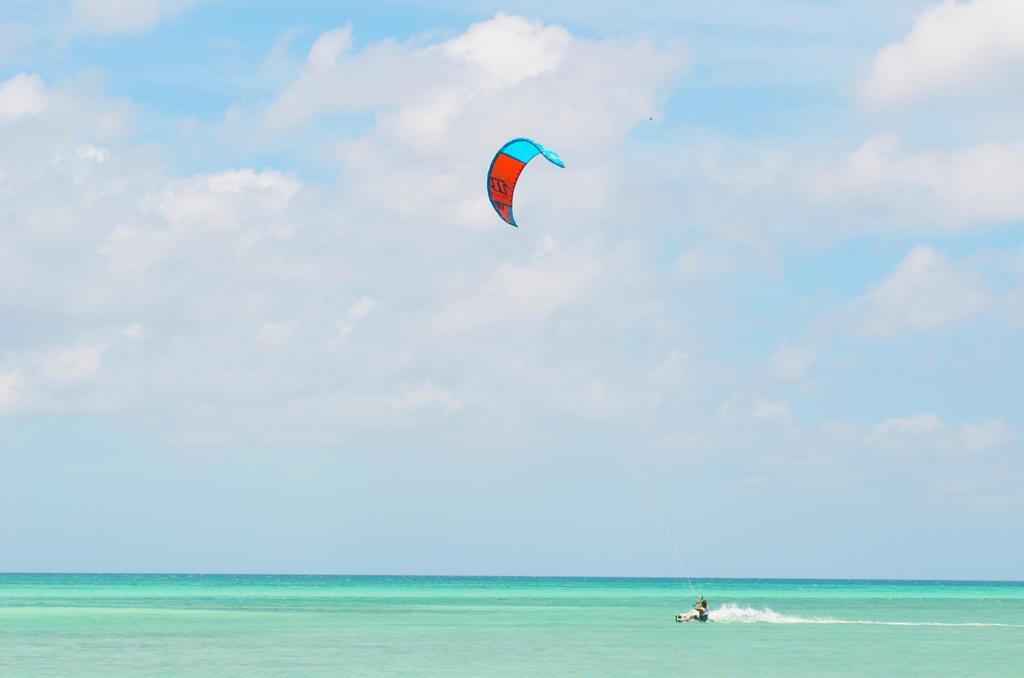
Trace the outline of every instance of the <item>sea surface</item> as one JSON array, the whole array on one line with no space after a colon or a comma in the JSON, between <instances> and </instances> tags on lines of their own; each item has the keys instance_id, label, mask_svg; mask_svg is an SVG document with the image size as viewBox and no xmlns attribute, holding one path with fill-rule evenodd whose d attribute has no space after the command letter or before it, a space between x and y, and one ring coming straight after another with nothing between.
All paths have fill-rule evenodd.
<instances>
[{"instance_id":1,"label":"sea surface","mask_svg":"<svg viewBox=\"0 0 1024 678\"><path fill-rule=\"evenodd\" d=\"M1024 583L969 582L717 579L693 583L710 600L712 623L675 623L674 614L690 609L694 593L684 579L579 578L65 574L0 574L0 676L130 675L349 675L470 676L821 675L844 676L1024 675Z\"/></svg>"}]
</instances>

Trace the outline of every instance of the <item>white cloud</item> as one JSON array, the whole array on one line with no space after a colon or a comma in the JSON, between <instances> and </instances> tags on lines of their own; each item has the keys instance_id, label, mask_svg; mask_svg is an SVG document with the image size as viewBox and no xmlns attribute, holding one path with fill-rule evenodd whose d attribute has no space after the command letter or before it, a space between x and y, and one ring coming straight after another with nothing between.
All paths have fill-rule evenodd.
<instances>
[{"instance_id":1,"label":"white cloud","mask_svg":"<svg viewBox=\"0 0 1024 678\"><path fill-rule=\"evenodd\" d=\"M1024 328L1024 286L1019 286L1009 293L1005 302L1005 308L1008 322L1012 327L1019 328Z\"/></svg>"},{"instance_id":2,"label":"white cloud","mask_svg":"<svg viewBox=\"0 0 1024 678\"><path fill-rule=\"evenodd\" d=\"M525 264L504 264L489 273L485 279L470 285L465 296L454 294L456 298L439 311L433 323L436 330L443 333L465 331L499 325L516 324L540 320L578 300L598 277L603 266L591 253L562 251L557 257L552 254Z\"/></svg>"},{"instance_id":3,"label":"white cloud","mask_svg":"<svg viewBox=\"0 0 1024 678\"><path fill-rule=\"evenodd\" d=\"M621 394L616 392L614 388L599 379L589 378L578 384L574 384L553 394L555 402L563 411L587 418L603 419L612 416L621 414L629 409L631 404L626 401Z\"/></svg>"},{"instance_id":4,"label":"white cloud","mask_svg":"<svg viewBox=\"0 0 1024 678\"><path fill-rule=\"evenodd\" d=\"M616 142L627 130L656 111L667 88L684 63L676 50L658 49L645 42L593 42L573 37L563 28L500 13L450 40L422 47L382 41L353 52L350 27L324 32L310 51L302 74L279 94L265 112L265 123L276 130L320 117L368 111L378 111L378 140L430 155L436 163L438 149L448 158L477 160L506 138L524 135L559 140L559 150L584 151Z\"/></svg>"},{"instance_id":5,"label":"white cloud","mask_svg":"<svg viewBox=\"0 0 1024 678\"><path fill-rule=\"evenodd\" d=\"M143 199L141 219L115 226L100 249L107 262L108 269L115 272L144 272L192 239L198 242L218 232L227 232L226 250L233 251L253 246L265 239L280 240L291 236L294 226L287 213L289 205L302 186L296 179L275 171L256 172L250 168L192 177L167 183ZM157 217L166 227L156 228L144 223L147 216Z\"/></svg>"},{"instance_id":6,"label":"white cloud","mask_svg":"<svg viewBox=\"0 0 1024 678\"><path fill-rule=\"evenodd\" d=\"M1019 0L975 0L968 2L943 1L923 12L916 20L908 35L900 41L888 45L876 55L862 89L862 95L869 104L880 107L898 106L930 96L957 97L986 88L1019 88L1023 81L1021 75L1024 69L1024 7Z\"/></svg>"},{"instance_id":7,"label":"white cloud","mask_svg":"<svg viewBox=\"0 0 1024 678\"><path fill-rule=\"evenodd\" d=\"M884 134L873 137L832 167L818 167L805 174L805 184L814 198L854 209L874 208L906 218L926 219L929 225L952 229L961 229L974 224L1012 221L1024 218L1024 144L1001 144L988 142L950 151L906 151L897 135Z\"/></svg>"},{"instance_id":8,"label":"white cloud","mask_svg":"<svg viewBox=\"0 0 1024 678\"><path fill-rule=\"evenodd\" d=\"M415 384L396 384L389 390L345 391L332 391L320 396L315 396L292 403L288 410L297 420L323 429L325 421L374 426L383 426L393 430L401 427L410 421L433 419L439 414L446 416L456 415L465 405L463 399L453 390L426 381Z\"/></svg>"},{"instance_id":9,"label":"white cloud","mask_svg":"<svg viewBox=\"0 0 1024 678\"><path fill-rule=\"evenodd\" d=\"M820 350L817 346L807 345L786 345L779 348L771 357L769 363L769 369L774 376L787 381L800 381L806 378L820 357Z\"/></svg>"},{"instance_id":10,"label":"white cloud","mask_svg":"<svg viewBox=\"0 0 1024 678\"><path fill-rule=\"evenodd\" d=\"M394 410L417 410L427 408L436 408L447 413L453 413L462 408L463 402L456 394L449 390L428 383L389 394L369 397L370 402L381 403Z\"/></svg>"},{"instance_id":11,"label":"white cloud","mask_svg":"<svg viewBox=\"0 0 1024 678\"><path fill-rule=\"evenodd\" d=\"M117 276L135 276L144 274L158 262L166 257L174 246L175 238L172 233L142 229L133 225L122 225L114 228L99 249L100 254L105 258L108 271Z\"/></svg>"},{"instance_id":12,"label":"white cloud","mask_svg":"<svg viewBox=\"0 0 1024 678\"><path fill-rule=\"evenodd\" d=\"M969 422L956 427L944 421L934 413L922 413L908 417L887 419L876 425L867 438L869 444L888 453L910 454L927 453L957 456L976 454L997 448L1013 440L1017 433L1004 421L997 418L990 418L974 423Z\"/></svg>"},{"instance_id":13,"label":"white cloud","mask_svg":"<svg viewBox=\"0 0 1024 678\"><path fill-rule=\"evenodd\" d=\"M106 348L102 345L91 343L80 343L43 352L39 359L39 373L46 379L56 382L74 382L86 380L95 377L100 371L102 358Z\"/></svg>"},{"instance_id":14,"label":"white cloud","mask_svg":"<svg viewBox=\"0 0 1024 678\"><path fill-rule=\"evenodd\" d=\"M891 433L917 435L927 435L949 431L949 426L933 413L923 413L914 416L901 418L889 418L876 425L873 432L874 435L886 435Z\"/></svg>"},{"instance_id":15,"label":"white cloud","mask_svg":"<svg viewBox=\"0 0 1024 678\"><path fill-rule=\"evenodd\" d=\"M972 316L986 309L990 303L989 293L980 278L969 271L958 267L943 254L923 245L913 248L888 277L869 291L855 303L855 313L860 330L866 334L883 337L892 337L908 332L923 332L948 326Z\"/></svg>"},{"instance_id":16,"label":"white cloud","mask_svg":"<svg viewBox=\"0 0 1024 678\"><path fill-rule=\"evenodd\" d=\"M311 47L308 57L308 69L314 73L331 70L337 65L338 57L352 48L352 30L351 25L331 30L326 32L319 37Z\"/></svg>"},{"instance_id":17,"label":"white cloud","mask_svg":"<svg viewBox=\"0 0 1024 678\"><path fill-rule=\"evenodd\" d=\"M15 408L19 401L20 389L22 381L18 374L0 372L0 415L11 412Z\"/></svg>"},{"instance_id":18,"label":"white cloud","mask_svg":"<svg viewBox=\"0 0 1024 678\"><path fill-rule=\"evenodd\" d=\"M249 168L193 177L172 183L150 199L150 209L176 228L238 228L242 223L246 213L264 216L268 213L281 213L302 185L298 180L273 170L258 172Z\"/></svg>"},{"instance_id":19,"label":"white cloud","mask_svg":"<svg viewBox=\"0 0 1024 678\"><path fill-rule=\"evenodd\" d=\"M195 4L195 0L73 0L71 9L72 23L77 30L101 34L132 34L144 32L158 23L174 16Z\"/></svg>"},{"instance_id":20,"label":"white cloud","mask_svg":"<svg viewBox=\"0 0 1024 678\"><path fill-rule=\"evenodd\" d=\"M6 335L0 373L19 376L4 382L5 411L138 413L160 408L186 432L209 429L229 438L291 431L297 438L323 440L340 427L382 421L396 411L412 423L459 411L483 369L470 375L450 364L451 351L473 354L456 341L419 345L431 318L446 307L451 276L487 278L498 250L465 234L450 238L435 215L404 233L362 198L309 188L292 175L272 169L235 168L168 178L162 169L169 163L153 146L134 148L108 116L132 112L88 87L63 85L48 92L51 104L16 127L0 125L0 196L0 277L0 324L15 323L19 331ZM378 303L388 303L388 322L361 325ZM86 339L51 346L55 327ZM346 351L332 351L331 338L347 337ZM498 258L515 267L521 255L512 250ZM336 301L340 296L352 305L338 313Z\"/></svg>"},{"instance_id":21,"label":"white cloud","mask_svg":"<svg viewBox=\"0 0 1024 678\"><path fill-rule=\"evenodd\" d=\"M267 322L260 326L256 339L258 345L262 348L270 350L280 350L290 345L295 331L295 325L292 323L283 323Z\"/></svg>"},{"instance_id":22,"label":"white cloud","mask_svg":"<svg viewBox=\"0 0 1024 678\"><path fill-rule=\"evenodd\" d=\"M297 225L291 213L293 202L302 189L302 183L293 177L273 170L259 171L247 168L193 176L183 179L151 182L133 187L133 192L141 193L141 197L127 196L115 221L96 248L108 273L115 279L137 291L140 279L155 274L157 267L176 256L195 257L223 273L227 265L240 261L244 252L260 246L264 241L277 242L291 238ZM287 275L303 275L302 266L295 266Z\"/></svg>"},{"instance_id":23,"label":"white cloud","mask_svg":"<svg viewBox=\"0 0 1024 678\"><path fill-rule=\"evenodd\" d=\"M80 145L77 149L77 155L80 159L89 160L99 163L105 162L109 160L111 156L111 150L87 143Z\"/></svg>"},{"instance_id":24,"label":"white cloud","mask_svg":"<svg viewBox=\"0 0 1024 678\"><path fill-rule=\"evenodd\" d=\"M788 424L792 423L793 419L791 410L787 402L781 401L758 400L754 402L751 414L752 418L777 423Z\"/></svg>"},{"instance_id":25,"label":"white cloud","mask_svg":"<svg viewBox=\"0 0 1024 678\"><path fill-rule=\"evenodd\" d=\"M690 283L702 283L717 282L733 273L736 267L734 262L730 255L724 252L699 249L690 249L681 253L675 262L675 268L681 278Z\"/></svg>"},{"instance_id":26,"label":"white cloud","mask_svg":"<svg viewBox=\"0 0 1024 678\"><path fill-rule=\"evenodd\" d=\"M37 74L20 73L5 81L0 82L0 123L10 122L40 113L47 106L47 95L44 82Z\"/></svg>"},{"instance_id":27,"label":"white cloud","mask_svg":"<svg viewBox=\"0 0 1024 678\"><path fill-rule=\"evenodd\" d=\"M1013 428L1001 419L995 418L990 418L977 423L968 423L961 426L958 432L959 449L964 454L972 454L986 451L1004 444L1012 440L1016 434Z\"/></svg>"},{"instance_id":28,"label":"white cloud","mask_svg":"<svg viewBox=\"0 0 1024 678\"><path fill-rule=\"evenodd\" d=\"M652 371L652 377L659 381L671 381L685 369L685 365L691 359L686 352L676 349L671 349L665 359Z\"/></svg>"},{"instance_id":29,"label":"white cloud","mask_svg":"<svg viewBox=\"0 0 1024 678\"><path fill-rule=\"evenodd\" d=\"M473 25L463 34L439 46L447 54L463 59L480 67L487 78L485 82L494 89L503 89L517 84L522 81L554 70L562 60L572 38L567 30L558 26L546 26L540 22L499 12L493 19Z\"/></svg>"},{"instance_id":30,"label":"white cloud","mask_svg":"<svg viewBox=\"0 0 1024 678\"><path fill-rule=\"evenodd\" d=\"M336 347L341 346L346 340L361 320L368 316L372 310L376 307L377 303L372 297L365 295L357 300L347 311L344 317L334 324L334 331L331 343Z\"/></svg>"},{"instance_id":31,"label":"white cloud","mask_svg":"<svg viewBox=\"0 0 1024 678\"><path fill-rule=\"evenodd\" d=\"M687 283L707 279L732 280L733 274L778 269L780 261L774 258L780 240L831 247L855 237L889 238L893 235L972 232L1010 226L1024 219L1024 146L1018 134L985 129L989 140L964 142L945 136L938 148L927 132L913 132L914 146L895 133L879 133L850 145L846 141L832 146L809 143L797 132L783 143L728 140L709 133L683 133L647 148L628 160L629 174L614 177L626 187L603 207L603 213L616 210L616 217L653 232L646 222L671 225L679 232L700 233L706 242L683 249L676 270Z\"/></svg>"}]
</instances>

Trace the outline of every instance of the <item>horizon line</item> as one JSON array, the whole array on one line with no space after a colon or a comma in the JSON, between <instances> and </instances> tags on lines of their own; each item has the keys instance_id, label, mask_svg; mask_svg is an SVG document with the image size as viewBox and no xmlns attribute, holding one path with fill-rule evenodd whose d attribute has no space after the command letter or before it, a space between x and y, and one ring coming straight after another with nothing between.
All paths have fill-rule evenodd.
<instances>
[{"instance_id":1,"label":"horizon line","mask_svg":"<svg viewBox=\"0 0 1024 678\"><path fill-rule=\"evenodd\" d=\"M120 571L58 571L0 571L0 576L17 575L55 575L160 576L195 576L278 577L366 577L477 579L575 579L608 580L626 579L639 580L661 580L686 582L687 577L640 575L551 575L485 574L402 574L287 572L248 572ZM982 579L879 577L772 577L758 576L702 577L694 576L689 579L706 582L717 581L766 581L789 582L807 581L862 582L882 583L889 582L916 583L981 583L1024 584L1024 579Z\"/></svg>"}]
</instances>

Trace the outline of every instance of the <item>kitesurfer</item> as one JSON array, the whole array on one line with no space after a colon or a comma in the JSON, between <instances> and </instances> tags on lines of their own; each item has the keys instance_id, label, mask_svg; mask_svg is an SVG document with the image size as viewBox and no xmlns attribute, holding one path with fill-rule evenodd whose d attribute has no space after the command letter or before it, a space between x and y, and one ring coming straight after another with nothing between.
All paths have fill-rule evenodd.
<instances>
[{"instance_id":1,"label":"kitesurfer","mask_svg":"<svg viewBox=\"0 0 1024 678\"><path fill-rule=\"evenodd\" d=\"M694 603L694 611L681 618L681 621L687 622L695 620L702 622L706 622L710 621L708 603L703 596Z\"/></svg>"}]
</instances>

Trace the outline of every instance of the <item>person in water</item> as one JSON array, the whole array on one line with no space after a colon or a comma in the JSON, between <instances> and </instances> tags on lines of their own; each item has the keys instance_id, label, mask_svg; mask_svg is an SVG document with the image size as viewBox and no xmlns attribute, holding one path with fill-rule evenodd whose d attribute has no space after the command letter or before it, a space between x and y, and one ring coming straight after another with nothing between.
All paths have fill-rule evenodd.
<instances>
[{"instance_id":1,"label":"person in water","mask_svg":"<svg viewBox=\"0 0 1024 678\"><path fill-rule=\"evenodd\" d=\"M687 621L697 620L703 622L709 621L709 612L707 600L702 597L694 603L694 611L686 615L683 621L689 622Z\"/></svg>"}]
</instances>

